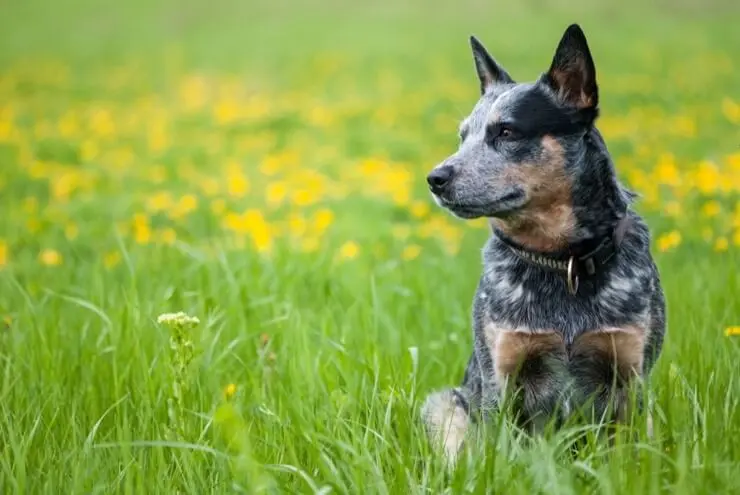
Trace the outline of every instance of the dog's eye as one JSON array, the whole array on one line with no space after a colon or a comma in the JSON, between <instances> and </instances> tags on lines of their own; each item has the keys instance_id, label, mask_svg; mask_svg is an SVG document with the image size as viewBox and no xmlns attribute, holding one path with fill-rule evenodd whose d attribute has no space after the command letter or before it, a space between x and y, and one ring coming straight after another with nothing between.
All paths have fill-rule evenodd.
<instances>
[{"instance_id":1,"label":"dog's eye","mask_svg":"<svg viewBox=\"0 0 740 495\"><path fill-rule=\"evenodd\" d=\"M514 137L515 137L515 133L513 129L507 126L503 125L500 128L498 137L505 139L510 139Z\"/></svg>"}]
</instances>

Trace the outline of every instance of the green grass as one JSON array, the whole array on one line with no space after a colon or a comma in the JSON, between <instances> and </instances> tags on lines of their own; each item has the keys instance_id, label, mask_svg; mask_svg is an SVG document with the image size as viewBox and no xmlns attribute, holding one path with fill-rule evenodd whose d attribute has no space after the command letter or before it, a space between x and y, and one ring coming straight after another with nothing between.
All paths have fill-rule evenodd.
<instances>
[{"instance_id":1,"label":"green grass","mask_svg":"<svg viewBox=\"0 0 740 495\"><path fill-rule=\"evenodd\" d=\"M34 1L5 5L0 23L0 493L226 493L270 490L288 493L740 493L740 337L725 336L725 328L740 325L738 254L740 172L734 166L740 126L727 108L740 99L739 12L732 2L592 4L543 1L501 6L470 0L454 6L440 2L351 7L341 2L163 2L103 3L79 0L62 4ZM474 32L517 79L532 79L547 67L562 30L574 20L582 24L594 53L600 83L605 133L623 179L644 195L637 207L649 219L668 304L668 335L651 383L656 435L611 447L592 438L575 457L568 452L576 427L529 443L503 418L492 421L451 474L427 442L417 415L420 404L430 391L459 383L471 349L470 312L486 230L421 206L429 203L423 174L455 148L457 127L478 96L466 37ZM191 331L194 358L185 375L175 380L169 329L156 321L159 314L182 310L202 320ZM189 80L205 87L205 104L191 112L181 92ZM167 411L175 382L184 385L183 416L172 423ZM679 180L662 183L656 167L670 152L676 159ZM237 162L250 183L246 194L232 194L237 174L228 163ZM330 227L322 232L311 220L322 209L334 212ZM166 190L176 203L156 212L149 202ZM264 230L238 216L250 208L264 216ZM285 200L269 201L278 181L288 189ZM167 131L164 146L151 145L159 125ZM189 194L197 197L194 209L178 210ZM107 112L114 125L109 134L99 119ZM665 241L674 230L682 236L676 247ZM360 174L368 159L384 166ZM261 238L272 243L268 253L257 253ZM706 205L715 200L720 212L706 215ZM232 398L223 397L229 383L237 387ZM66 116L78 123L63 131ZM178 241L165 241L169 228Z\"/></svg>"}]
</instances>

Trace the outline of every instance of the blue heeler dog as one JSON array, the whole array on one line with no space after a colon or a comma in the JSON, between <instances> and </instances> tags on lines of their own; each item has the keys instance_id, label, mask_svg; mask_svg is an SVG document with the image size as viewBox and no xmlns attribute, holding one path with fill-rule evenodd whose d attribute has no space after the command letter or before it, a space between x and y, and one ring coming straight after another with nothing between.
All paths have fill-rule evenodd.
<instances>
[{"instance_id":1,"label":"blue heeler dog","mask_svg":"<svg viewBox=\"0 0 740 495\"><path fill-rule=\"evenodd\" d=\"M473 305L474 348L460 386L431 394L421 409L424 423L433 441L441 445L449 461L454 461L472 424L501 409L503 397L511 395L516 421L533 433L541 432L548 420L560 424L576 411L587 412L589 420L611 424L626 420L631 409L628 388L646 378L660 353L665 332L665 305L659 274L650 252L650 233L642 218L629 207L636 195L621 186L602 136L595 126L598 110L598 92L594 64L582 29L575 24L568 27L558 45L549 70L532 83L515 83L474 36L470 39L482 97L460 126L460 148L430 172L426 180L437 203L462 219L488 217L493 232L483 250L483 270Z\"/></svg>"}]
</instances>

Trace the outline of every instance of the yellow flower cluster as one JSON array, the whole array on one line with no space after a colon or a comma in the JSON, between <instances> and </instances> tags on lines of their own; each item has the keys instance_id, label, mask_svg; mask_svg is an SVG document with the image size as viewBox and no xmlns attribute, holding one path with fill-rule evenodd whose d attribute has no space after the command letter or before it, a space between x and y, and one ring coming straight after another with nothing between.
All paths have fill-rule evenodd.
<instances>
[{"instance_id":1,"label":"yellow flower cluster","mask_svg":"<svg viewBox=\"0 0 740 495\"><path fill-rule=\"evenodd\" d=\"M101 264L111 270L122 262L114 233L133 246L148 248L226 239L224 245L270 256L280 244L298 252L333 251L337 260L348 261L376 251L376 243L386 242L386 255L409 262L434 245L455 254L467 232L488 228L483 220L465 224L432 205L423 180L427 172L454 149L459 108L469 108L475 97L475 85L468 73L452 75L434 66L424 88L411 90L393 67L378 68L375 92L363 92L353 85L339 86L329 99L311 89L331 80L351 62L335 57L319 58L310 84L289 91L258 84L263 76L255 75L254 87L229 74L192 73L173 63L164 63L161 75L173 91L152 91L151 76L135 66L112 67L94 74L96 93L82 97L59 98L60 91L70 95L90 82L63 64L51 62L26 63L0 71L0 150L11 150L0 181L0 193L13 206L2 214L13 232L24 232L38 240L36 259L43 266L61 266L68 257L68 244L108 238L95 244ZM618 174L641 195L638 207L657 219L655 248L667 252L692 239L717 252L740 247L740 154L735 146L740 135L740 100L720 94L709 102L688 104L673 112L653 103L606 109L598 123L613 150ZM648 94L657 90L664 74L611 74L603 72L604 95ZM0 269L12 263L21 243L6 235L0 241ZM705 70L727 71L730 66L723 54L710 54ZM726 129L710 146L702 146L714 129ZM24 87L45 87L43 92L26 92Z\"/></svg>"}]
</instances>

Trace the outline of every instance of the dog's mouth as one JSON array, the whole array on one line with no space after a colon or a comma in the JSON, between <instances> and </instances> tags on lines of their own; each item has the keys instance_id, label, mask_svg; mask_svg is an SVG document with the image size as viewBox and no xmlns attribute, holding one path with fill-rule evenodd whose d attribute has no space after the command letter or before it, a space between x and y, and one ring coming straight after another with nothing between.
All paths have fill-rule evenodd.
<instances>
[{"instance_id":1,"label":"dog's mouth","mask_svg":"<svg viewBox=\"0 0 740 495\"><path fill-rule=\"evenodd\" d=\"M455 215L462 218L471 219L482 217L502 217L507 216L526 205L527 200L525 192L519 188L514 188L504 192L492 200L478 201L461 201L455 200L434 194L434 198L437 204L442 207L447 209Z\"/></svg>"}]
</instances>

